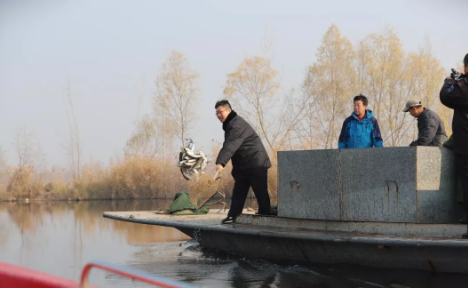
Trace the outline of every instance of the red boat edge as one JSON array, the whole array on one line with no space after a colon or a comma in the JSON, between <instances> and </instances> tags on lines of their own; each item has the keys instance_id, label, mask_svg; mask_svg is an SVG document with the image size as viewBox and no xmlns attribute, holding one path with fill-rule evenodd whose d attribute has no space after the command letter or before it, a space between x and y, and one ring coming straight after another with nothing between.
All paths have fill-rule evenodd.
<instances>
[{"instance_id":1,"label":"red boat edge","mask_svg":"<svg viewBox=\"0 0 468 288\"><path fill-rule=\"evenodd\" d=\"M15 265L0 262L0 287L31 288L79 288L77 287L98 288L94 286L87 285L89 272L94 268L103 270L136 280L148 283L156 287L171 288L196 288L195 286L174 280L156 276L135 269L100 261L95 261L86 264L82 271L80 282L56 276Z\"/></svg>"}]
</instances>

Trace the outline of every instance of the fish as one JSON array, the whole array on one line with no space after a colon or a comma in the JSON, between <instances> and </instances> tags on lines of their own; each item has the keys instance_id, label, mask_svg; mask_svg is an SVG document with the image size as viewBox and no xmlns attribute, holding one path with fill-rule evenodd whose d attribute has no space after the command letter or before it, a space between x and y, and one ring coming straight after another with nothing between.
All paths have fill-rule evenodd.
<instances>
[{"instance_id":1,"label":"fish","mask_svg":"<svg viewBox=\"0 0 468 288\"><path fill-rule=\"evenodd\" d=\"M194 164L193 168L196 169L200 168L202 163L204 160L203 158L199 158L195 164Z\"/></svg>"},{"instance_id":2,"label":"fish","mask_svg":"<svg viewBox=\"0 0 468 288\"><path fill-rule=\"evenodd\" d=\"M199 158L202 157L198 154L195 154L191 149L187 148L185 148L185 153L192 158Z\"/></svg>"},{"instance_id":3,"label":"fish","mask_svg":"<svg viewBox=\"0 0 468 288\"><path fill-rule=\"evenodd\" d=\"M201 164L200 167L200 168L203 172L206 168L207 164L207 159L205 158Z\"/></svg>"},{"instance_id":4,"label":"fish","mask_svg":"<svg viewBox=\"0 0 468 288\"><path fill-rule=\"evenodd\" d=\"M192 175L190 172L190 170L183 168L181 168L181 172L183 176L186 180L190 180Z\"/></svg>"},{"instance_id":5,"label":"fish","mask_svg":"<svg viewBox=\"0 0 468 288\"><path fill-rule=\"evenodd\" d=\"M193 167L193 165L184 163L183 164L182 162L181 167L189 169L192 169Z\"/></svg>"},{"instance_id":6,"label":"fish","mask_svg":"<svg viewBox=\"0 0 468 288\"><path fill-rule=\"evenodd\" d=\"M181 147L179 154L179 160L177 165L180 169L183 176L186 180L191 180L193 175L198 174L203 174L207 166L208 160L205 154L200 150L194 153L195 145L191 139L185 139L189 142L186 147Z\"/></svg>"}]
</instances>

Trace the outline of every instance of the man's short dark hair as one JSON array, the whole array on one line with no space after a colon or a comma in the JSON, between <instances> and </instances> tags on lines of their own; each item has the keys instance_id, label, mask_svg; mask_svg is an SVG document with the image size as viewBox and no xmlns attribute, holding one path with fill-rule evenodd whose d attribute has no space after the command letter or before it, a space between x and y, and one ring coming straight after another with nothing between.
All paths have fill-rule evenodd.
<instances>
[{"instance_id":1,"label":"man's short dark hair","mask_svg":"<svg viewBox=\"0 0 468 288\"><path fill-rule=\"evenodd\" d=\"M228 100L222 99L224 100L217 101L215 107L215 109L219 107L220 106L228 106L230 110L231 109L232 110L231 106Z\"/></svg>"},{"instance_id":2,"label":"man's short dark hair","mask_svg":"<svg viewBox=\"0 0 468 288\"><path fill-rule=\"evenodd\" d=\"M464 65L467 66L468 66L468 55L467 53L464 59Z\"/></svg>"},{"instance_id":3,"label":"man's short dark hair","mask_svg":"<svg viewBox=\"0 0 468 288\"><path fill-rule=\"evenodd\" d=\"M358 100L362 101L362 102L364 106L368 106L368 101L367 97L361 94L360 94L356 96L355 95L353 102L358 101Z\"/></svg>"}]
</instances>

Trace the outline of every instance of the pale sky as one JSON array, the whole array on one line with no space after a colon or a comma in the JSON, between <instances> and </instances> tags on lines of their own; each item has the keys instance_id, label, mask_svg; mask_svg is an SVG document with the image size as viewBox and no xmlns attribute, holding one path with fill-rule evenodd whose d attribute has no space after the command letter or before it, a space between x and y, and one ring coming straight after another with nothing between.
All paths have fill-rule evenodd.
<instances>
[{"instance_id":1,"label":"pale sky","mask_svg":"<svg viewBox=\"0 0 468 288\"><path fill-rule=\"evenodd\" d=\"M312 63L323 36L332 23L355 44L370 33L380 32L385 25L392 27L398 34L406 51L417 51L428 35L434 53L447 71L456 66L468 51L468 38L466 30L468 19L468 0L405 0L379 1L375 0L293 1L234 1L78 0L74 1L54 0L0 0L0 146L5 152L10 164L15 164L14 136L19 127L25 127L39 138L48 165L66 165L68 158L64 145L68 134L64 102L66 83L70 80L85 161L92 159L107 163L111 157L122 155L125 144L132 132L137 115L139 88L142 82L144 102L142 113L149 113L155 78L162 64L172 50L178 50L188 58L191 68L199 72L202 101L198 107L199 117L189 136L204 150L210 151L212 140L223 141L223 131L214 114L214 103L221 98L227 74L233 71L244 58L261 54L261 42L266 26L274 44L274 68L278 70L283 93L301 85L306 67Z\"/></svg>"}]
</instances>

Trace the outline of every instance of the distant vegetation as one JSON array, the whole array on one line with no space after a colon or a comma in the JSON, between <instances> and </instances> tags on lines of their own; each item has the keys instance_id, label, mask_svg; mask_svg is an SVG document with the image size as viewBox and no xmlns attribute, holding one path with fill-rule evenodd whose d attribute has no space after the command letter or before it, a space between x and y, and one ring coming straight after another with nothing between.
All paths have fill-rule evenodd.
<instances>
[{"instance_id":1,"label":"distant vegetation","mask_svg":"<svg viewBox=\"0 0 468 288\"><path fill-rule=\"evenodd\" d=\"M277 196L277 164L276 152L280 150L311 149L328 149L337 147L337 140L343 120L352 113L352 97L360 93L368 97L370 106L379 122L385 146L407 146L416 135L417 129L413 118L402 111L408 99L420 99L425 106L439 113L445 124L447 132L451 133L452 112L439 103L438 96L445 72L439 61L432 53L429 43L425 43L419 51L413 52L404 51L400 39L392 28L386 27L380 33L370 34L354 45L349 39L341 34L337 26L332 25L322 38L322 42L315 55L315 61L309 66L305 66L309 59L304 59L304 74L301 86L289 91L281 89L279 72L273 68L271 58L268 54L271 47L267 42L262 54L245 59L227 75L224 97L230 100L235 110L249 121L263 140L272 160L273 166L269 172L269 188L271 196ZM67 144L70 166L66 169L53 169L49 171L42 169L39 145L24 129L19 131L14 143L19 162L14 166L0 160L1 177L0 200L37 199L56 199L65 200L139 198L172 198L177 191L188 189L200 191L201 184L184 181L175 163L175 157L183 143L183 139L190 136L196 122L197 113L212 113L215 122L214 111L199 111L198 106L200 99L199 74L190 68L188 59L179 52L173 51L162 66L155 83L152 112L138 117L134 131L124 148L125 157L104 168L92 162L83 164L78 126L75 116L70 88L65 98L69 127L69 140ZM222 189L230 194L233 183L228 170L224 175ZM213 162L221 145L214 142L209 160Z\"/></svg>"}]
</instances>

